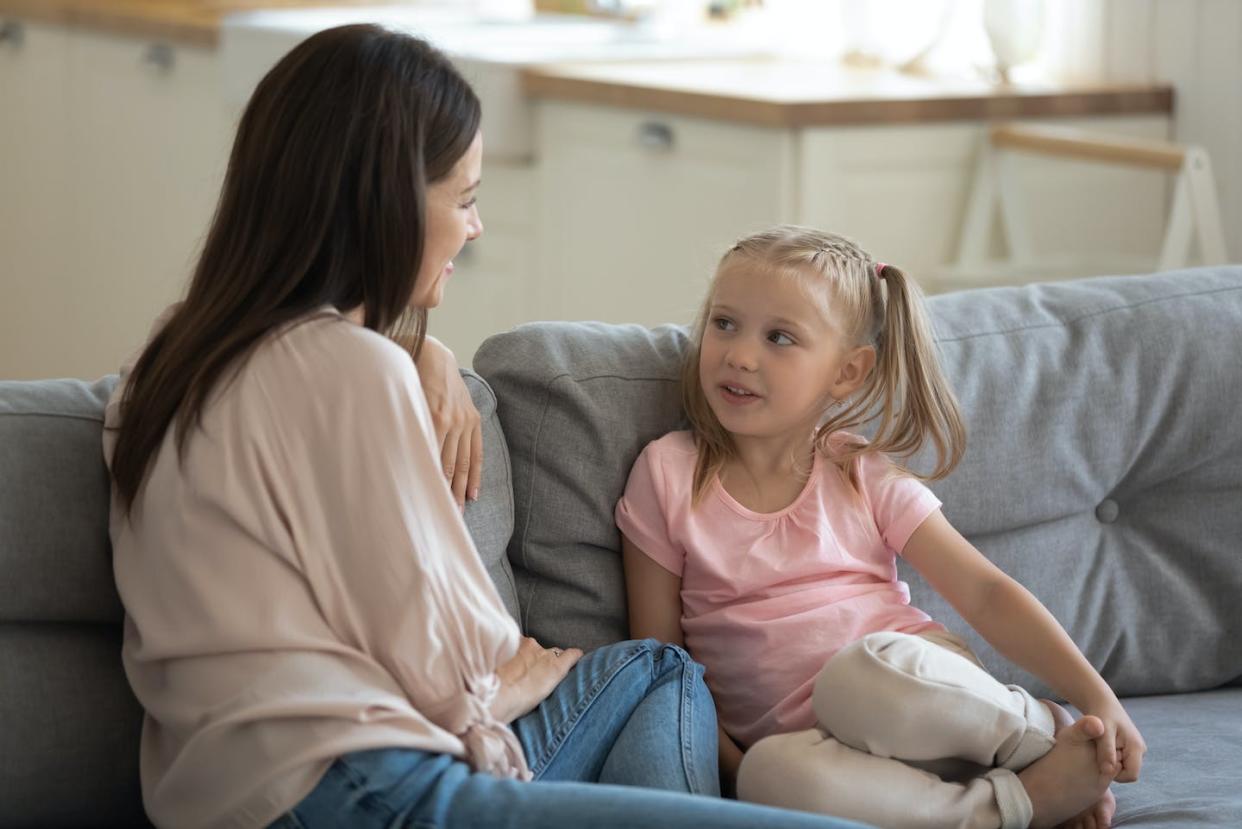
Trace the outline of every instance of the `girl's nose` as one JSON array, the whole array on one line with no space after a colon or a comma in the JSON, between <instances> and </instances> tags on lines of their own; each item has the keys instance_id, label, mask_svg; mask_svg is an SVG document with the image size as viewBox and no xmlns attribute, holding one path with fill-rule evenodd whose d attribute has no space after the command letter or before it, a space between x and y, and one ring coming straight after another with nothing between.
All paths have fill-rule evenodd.
<instances>
[{"instance_id":1,"label":"girl's nose","mask_svg":"<svg viewBox=\"0 0 1242 829\"><path fill-rule=\"evenodd\" d=\"M726 362L730 367L740 371L754 371L757 367L753 349L743 344L736 344L726 353Z\"/></svg>"},{"instance_id":2,"label":"girl's nose","mask_svg":"<svg viewBox=\"0 0 1242 829\"><path fill-rule=\"evenodd\" d=\"M476 239L483 234L483 225L481 221L481 217L476 206L474 209L471 220L468 224L467 240L472 240Z\"/></svg>"}]
</instances>

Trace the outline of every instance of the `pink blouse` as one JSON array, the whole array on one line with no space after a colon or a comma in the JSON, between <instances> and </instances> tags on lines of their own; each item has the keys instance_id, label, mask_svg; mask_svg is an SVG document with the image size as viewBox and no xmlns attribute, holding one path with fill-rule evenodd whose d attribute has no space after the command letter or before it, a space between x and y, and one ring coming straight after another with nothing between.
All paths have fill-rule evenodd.
<instances>
[{"instance_id":1,"label":"pink blouse","mask_svg":"<svg viewBox=\"0 0 1242 829\"><path fill-rule=\"evenodd\" d=\"M483 567L441 471L437 443L415 366L402 348L326 307L262 342L234 376L215 387L179 462L170 427L127 520L114 497L110 528L117 585L126 613L122 658L130 683L146 712L141 745L141 779L147 812L158 827L253 827L266 825L302 800L338 755L371 748L403 747L464 757L480 770L528 780L529 771L514 733L488 711L499 684L494 670L516 652L520 636ZM111 462L125 375L105 410L104 455Z\"/></svg>"}]
</instances>

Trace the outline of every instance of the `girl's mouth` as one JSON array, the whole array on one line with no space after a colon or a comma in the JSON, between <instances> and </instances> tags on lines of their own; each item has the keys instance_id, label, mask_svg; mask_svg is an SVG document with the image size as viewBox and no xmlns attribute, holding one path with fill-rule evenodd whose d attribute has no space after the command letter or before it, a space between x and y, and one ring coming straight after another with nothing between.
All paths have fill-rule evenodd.
<instances>
[{"instance_id":1,"label":"girl's mouth","mask_svg":"<svg viewBox=\"0 0 1242 829\"><path fill-rule=\"evenodd\" d=\"M722 384L718 386L721 396L728 402L735 405L745 405L757 402L762 399L759 395L749 391L739 386L735 386L730 384Z\"/></svg>"}]
</instances>

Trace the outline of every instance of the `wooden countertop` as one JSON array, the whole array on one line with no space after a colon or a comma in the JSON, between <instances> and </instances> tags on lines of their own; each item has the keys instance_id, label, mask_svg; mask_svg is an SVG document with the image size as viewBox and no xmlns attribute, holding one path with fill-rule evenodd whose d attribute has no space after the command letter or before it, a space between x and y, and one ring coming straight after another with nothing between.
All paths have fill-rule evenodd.
<instances>
[{"instance_id":1,"label":"wooden countertop","mask_svg":"<svg viewBox=\"0 0 1242 829\"><path fill-rule=\"evenodd\" d=\"M890 70L852 69L835 61L760 59L657 61L634 63L583 63L537 66L523 71L522 84L527 96L573 101L774 127L801 127L855 124L920 123L941 121L1122 114L1172 114L1174 97L1171 85L1080 84L1003 86L981 80L929 78L906 75Z\"/></svg>"},{"instance_id":2,"label":"wooden countertop","mask_svg":"<svg viewBox=\"0 0 1242 829\"><path fill-rule=\"evenodd\" d=\"M363 5L386 5L400 0L0 0L0 17L15 17L31 21L78 27L120 34L163 39L193 45L214 48L218 43L221 19L230 14L260 9Z\"/></svg>"},{"instance_id":3,"label":"wooden countertop","mask_svg":"<svg viewBox=\"0 0 1242 829\"><path fill-rule=\"evenodd\" d=\"M757 59L687 60L541 65L522 70L522 86L527 95L777 127L881 123L920 123L940 121L1109 114L1170 114L1173 110L1173 89L1164 85L994 85L981 80L921 78L884 70L852 69L835 61ZM0 16L173 41L210 48L218 44L221 20L229 14L260 9L398 3L402 0L0 0Z\"/></svg>"}]
</instances>

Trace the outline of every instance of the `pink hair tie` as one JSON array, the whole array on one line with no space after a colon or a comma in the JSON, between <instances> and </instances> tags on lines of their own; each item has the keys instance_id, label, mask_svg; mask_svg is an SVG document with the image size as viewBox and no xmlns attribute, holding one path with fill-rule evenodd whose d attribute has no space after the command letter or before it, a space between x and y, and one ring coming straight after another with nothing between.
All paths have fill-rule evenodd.
<instances>
[{"instance_id":1,"label":"pink hair tie","mask_svg":"<svg viewBox=\"0 0 1242 829\"><path fill-rule=\"evenodd\" d=\"M883 277L883 272L886 267L888 267L887 263L877 262L875 268L875 273L876 277L882 279Z\"/></svg>"}]
</instances>

